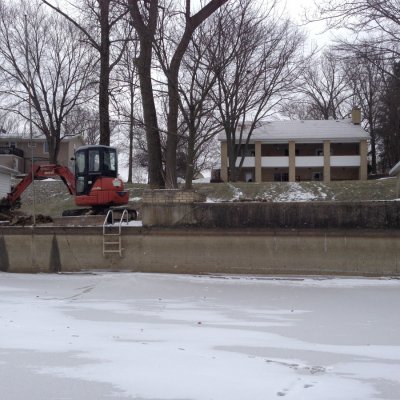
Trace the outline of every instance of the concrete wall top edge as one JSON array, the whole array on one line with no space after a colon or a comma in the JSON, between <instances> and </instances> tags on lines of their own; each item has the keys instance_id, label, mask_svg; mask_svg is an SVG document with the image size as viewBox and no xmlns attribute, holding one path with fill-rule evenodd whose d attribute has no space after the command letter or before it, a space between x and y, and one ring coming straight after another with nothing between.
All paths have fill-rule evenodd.
<instances>
[{"instance_id":1,"label":"concrete wall top edge","mask_svg":"<svg viewBox=\"0 0 400 400\"><path fill-rule=\"evenodd\" d=\"M140 235L159 236L241 236L303 236L307 237L314 236L341 237L345 236L352 237L391 237L396 238L400 237L400 230L396 229L310 229L293 229L289 228L285 229L251 228L246 227L242 228L203 228L184 227L181 226L177 227L124 227L122 230L122 236L136 236ZM95 235L102 236L102 227L63 227L51 226L42 227L38 226L34 227L11 227L0 227L0 236L56 235Z\"/></svg>"}]
</instances>

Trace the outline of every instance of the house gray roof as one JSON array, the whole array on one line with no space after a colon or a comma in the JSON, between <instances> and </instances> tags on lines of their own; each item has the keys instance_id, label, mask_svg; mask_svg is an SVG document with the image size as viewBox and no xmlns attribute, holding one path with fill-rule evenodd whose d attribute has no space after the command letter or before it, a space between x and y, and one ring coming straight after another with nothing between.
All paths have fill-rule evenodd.
<instances>
[{"instance_id":1,"label":"house gray roof","mask_svg":"<svg viewBox=\"0 0 400 400\"><path fill-rule=\"evenodd\" d=\"M344 119L342 120L290 120L280 121L260 122L258 127L254 128L250 141L253 142L257 141L280 142L294 141L299 142L320 142L324 140L329 140L333 142L356 142L370 138L369 134L360 127L362 126L353 124L350 119ZM219 141L227 140L223 131L219 136ZM245 134L249 129L245 127Z\"/></svg>"}]
</instances>

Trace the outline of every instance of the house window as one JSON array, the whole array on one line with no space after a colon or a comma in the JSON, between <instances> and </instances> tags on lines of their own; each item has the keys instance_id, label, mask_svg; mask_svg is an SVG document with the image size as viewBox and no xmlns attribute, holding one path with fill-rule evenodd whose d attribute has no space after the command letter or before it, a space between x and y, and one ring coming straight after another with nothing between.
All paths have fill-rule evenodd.
<instances>
[{"instance_id":1,"label":"house window","mask_svg":"<svg viewBox=\"0 0 400 400\"><path fill-rule=\"evenodd\" d=\"M46 140L43 144L43 153L48 154L49 152L49 148L48 143Z\"/></svg>"},{"instance_id":2,"label":"house window","mask_svg":"<svg viewBox=\"0 0 400 400\"><path fill-rule=\"evenodd\" d=\"M11 142L8 142L8 147L12 148L16 148L17 146L17 142L13 141L9 141Z\"/></svg>"},{"instance_id":3,"label":"house window","mask_svg":"<svg viewBox=\"0 0 400 400\"><path fill-rule=\"evenodd\" d=\"M36 143L34 142L28 142L28 147L31 148L36 148Z\"/></svg>"},{"instance_id":4,"label":"house window","mask_svg":"<svg viewBox=\"0 0 400 400\"><path fill-rule=\"evenodd\" d=\"M317 149L316 152L316 156L323 156L324 155L323 150L324 149Z\"/></svg>"},{"instance_id":5,"label":"house window","mask_svg":"<svg viewBox=\"0 0 400 400\"><path fill-rule=\"evenodd\" d=\"M98 172L100 169L100 155L99 150L95 149L97 150L89 150L89 172Z\"/></svg>"}]
</instances>

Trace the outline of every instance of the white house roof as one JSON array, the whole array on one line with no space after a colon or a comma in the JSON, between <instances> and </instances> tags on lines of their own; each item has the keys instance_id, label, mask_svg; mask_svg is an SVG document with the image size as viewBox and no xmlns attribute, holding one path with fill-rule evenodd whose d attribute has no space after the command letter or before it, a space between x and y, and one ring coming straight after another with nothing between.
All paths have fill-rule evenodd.
<instances>
[{"instance_id":1,"label":"white house roof","mask_svg":"<svg viewBox=\"0 0 400 400\"><path fill-rule=\"evenodd\" d=\"M389 175L392 176L397 176L395 175L400 174L400 161L390 170Z\"/></svg>"},{"instance_id":2,"label":"white house roof","mask_svg":"<svg viewBox=\"0 0 400 400\"><path fill-rule=\"evenodd\" d=\"M11 133L8 133L4 134L0 134L0 140L15 141L26 141L26 142L31 140L29 135L22 134L22 135L15 134ZM75 136L68 136L63 138L62 141L69 142L69 141L73 141L79 139L83 142L83 139L81 135L77 135ZM44 135L40 134L41 135L37 134L33 136L32 140L38 142L42 141L46 141L46 137Z\"/></svg>"},{"instance_id":3,"label":"white house roof","mask_svg":"<svg viewBox=\"0 0 400 400\"><path fill-rule=\"evenodd\" d=\"M0 173L4 173L8 175L15 175L19 174L19 171L0 165Z\"/></svg>"},{"instance_id":4,"label":"white house roof","mask_svg":"<svg viewBox=\"0 0 400 400\"><path fill-rule=\"evenodd\" d=\"M289 141L302 142L320 142L324 140L329 140L333 142L357 142L362 140L369 139L369 134L360 127L362 126L353 124L349 118L342 120L293 120L262 122L254 130L251 137L250 142L260 141L277 142L285 142ZM219 140L222 141L226 140L225 132L219 133ZM244 134L249 130L245 128Z\"/></svg>"}]
</instances>

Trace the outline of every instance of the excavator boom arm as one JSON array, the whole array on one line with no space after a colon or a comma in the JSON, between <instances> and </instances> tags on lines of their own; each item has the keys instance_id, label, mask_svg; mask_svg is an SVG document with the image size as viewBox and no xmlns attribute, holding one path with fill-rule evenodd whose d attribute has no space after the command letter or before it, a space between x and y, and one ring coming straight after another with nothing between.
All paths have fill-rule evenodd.
<instances>
[{"instance_id":1,"label":"excavator boom arm","mask_svg":"<svg viewBox=\"0 0 400 400\"><path fill-rule=\"evenodd\" d=\"M33 165L30 171L19 184L14 187L10 193L6 196L5 200L8 205L12 206L16 203L18 199L26 189L32 182L32 179L56 177L60 177L63 182L67 187L70 194L75 195L76 193L75 178L73 173L66 167L58 165L52 164L46 165Z\"/></svg>"}]
</instances>

